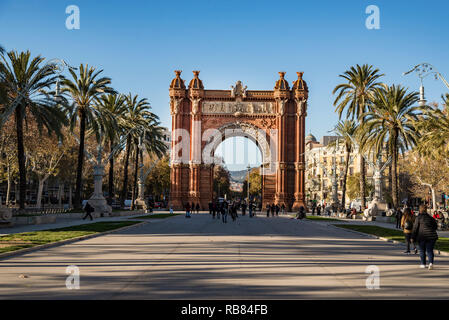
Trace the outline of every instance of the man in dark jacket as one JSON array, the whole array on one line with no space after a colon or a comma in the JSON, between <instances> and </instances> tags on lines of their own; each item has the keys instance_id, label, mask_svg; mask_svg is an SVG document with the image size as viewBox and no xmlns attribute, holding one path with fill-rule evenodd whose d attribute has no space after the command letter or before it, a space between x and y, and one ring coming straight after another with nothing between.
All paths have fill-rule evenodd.
<instances>
[{"instance_id":1,"label":"man in dark jacket","mask_svg":"<svg viewBox=\"0 0 449 320\"><path fill-rule=\"evenodd\" d=\"M420 250L421 268L426 268L426 252L428 257L429 263L428 267L430 271L433 267L434 259L434 252L433 252L435 244L438 238L437 229L437 224L435 220L431 216L427 214L427 208L424 204L419 207L419 214L417 217L413 226L411 237L416 245L417 242Z\"/></svg>"},{"instance_id":2,"label":"man in dark jacket","mask_svg":"<svg viewBox=\"0 0 449 320\"><path fill-rule=\"evenodd\" d=\"M96 210L88 203L90 202L87 202L84 209L86 213L84 217L81 219L85 220L88 217L90 217L91 222L93 219L92 215L90 214Z\"/></svg>"}]
</instances>

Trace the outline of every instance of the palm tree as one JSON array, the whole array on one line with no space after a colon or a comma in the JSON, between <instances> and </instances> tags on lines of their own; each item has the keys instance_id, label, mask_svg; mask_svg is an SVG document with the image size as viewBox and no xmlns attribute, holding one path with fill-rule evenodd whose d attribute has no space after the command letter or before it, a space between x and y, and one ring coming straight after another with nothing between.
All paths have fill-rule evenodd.
<instances>
[{"instance_id":1,"label":"palm tree","mask_svg":"<svg viewBox=\"0 0 449 320\"><path fill-rule=\"evenodd\" d=\"M74 204L75 208L79 208L81 204L82 170L83 172L85 142L86 128L90 128L97 134L100 127L102 115L94 106L93 102L100 96L106 93L116 93L110 86L111 79L107 77L99 77L103 70L96 71L96 69L87 65L80 64L79 71L79 77L73 69L69 69L72 79L63 78L61 82L61 94L65 94L69 95L73 103L70 107L70 121L72 131L78 121L79 129L79 144L75 191Z\"/></svg>"},{"instance_id":2,"label":"palm tree","mask_svg":"<svg viewBox=\"0 0 449 320\"><path fill-rule=\"evenodd\" d=\"M447 143L449 140L449 94L442 96L443 102L443 109L438 108L438 105L433 106L429 106L424 110L425 118L423 118L417 123L419 131L421 135L420 139L417 145L417 150L421 155L430 156L434 158L438 158L443 155L447 158L449 158L449 144Z\"/></svg>"},{"instance_id":3,"label":"palm tree","mask_svg":"<svg viewBox=\"0 0 449 320\"><path fill-rule=\"evenodd\" d=\"M132 209L134 209L134 201L136 196L137 176L137 171L138 167L140 150L139 148L140 140L144 145L149 153L153 153L160 158L164 153L166 148L164 143L162 141L162 134L161 129L159 126L158 117L150 111L151 107L146 98L142 99L139 99L137 94L133 96L130 92L126 97L126 111L124 119L124 126L128 131L128 135L126 143L123 185L121 198L122 206L123 205L128 193L128 170L131 151L134 150L134 175Z\"/></svg>"},{"instance_id":4,"label":"palm tree","mask_svg":"<svg viewBox=\"0 0 449 320\"><path fill-rule=\"evenodd\" d=\"M19 53L15 51L11 51L5 55L1 54L0 67L0 82L2 85L2 103L3 107L0 110L0 127L14 114L17 142L17 152L19 172L19 205L22 210L25 206L26 188L26 173L23 128L24 121L35 121L40 132L44 126L49 133L54 132L60 137L61 128L65 123L65 115L53 97L49 95L48 90L56 83L57 77L54 72L54 68L50 65L40 66L44 60L40 55L32 59L29 51Z\"/></svg>"},{"instance_id":5,"label":"palm tree","mask_svg":"<svg viewBox=\"0 0 449 320\"><path fill-rule=\"evenodd\" d=\"M420 135L416 128L416 124L422 114L420 106L413 106L419 99L419 95L416 91L408 93L406 88L394 85L389 87L385 85L381 88L375 88L372 103L372 110L365 113L363 127L360 128L363 139L366 144L374 153L376 157L381 155L385 145L392 158L392 196L394 208L398 208L398 175L397 166L399 151L405 151L416 145Z\"/></svg>"},{"instance_id":6,"label":"palm tree","mask_svg":"<svg viewBox=\"0 0 449 320\"><path fill-rule=\"evenodd\" d=\"M105 127L104 142L108 144L111 152L117 148L119 143L120 137L125 133L124 122L124 118L126 110L125 97L120 94L109 94L103 95L96 101L96 108L102 113L111 115L108 122ZM114 197L114 155L112 155L109 160L109 174L108 187L109 203L111 204Z\"/></svg>"},{"instance_id":7,"label":"palm tree","mask_svg":"<svg viewBox=\"0 0 449 320\"><path fill-rule=\"evenodd\" d=\"M334 103L340 119L345 109L346 109L346 117L349 118L358 120L359 124L363 125L363 114L369 110L374 90L382 85L379 79L384 75L379 73L379 69L375 69L370 65L365 64L361 66L359 65L353 66L343 74L339 76L347 81L341 84L337 85L333 91L333 94L338 93ZM365 198L365 187L366 183L365 160L362 155L362 145L359 149L360 157L360 187L362 196L361 201L362 208L366 207Z\"/></svg>"},{"instance_id":8,"label":"palm tree","mask_svg":"<svg viewBox=\"0 0 449 320\"><path fill-rule=\"evenodd\" d=\"M357 125L354 120L346 120L344 121L340 121L335 128L334 131L342 141L345 148L346 155L345 156L345 166L343 179L341 207L344 209L345 207L346 187L351 154L355 148L353 140L357 139L356 134ZM336 147L336 141L332 141L329 145L331 147Z\"/></svg>"}]
</instances>

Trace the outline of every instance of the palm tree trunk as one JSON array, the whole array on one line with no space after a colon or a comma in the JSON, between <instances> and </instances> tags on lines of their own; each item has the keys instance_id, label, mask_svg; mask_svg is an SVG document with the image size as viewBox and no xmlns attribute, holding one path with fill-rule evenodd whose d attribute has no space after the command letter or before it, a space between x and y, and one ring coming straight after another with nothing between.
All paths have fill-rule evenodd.
<instances>
[{"instance_id":1,"label":"palm tree trunk","mask_svg":"<svg viewBox=\"0 0 449 320\"><path fill-rule=\"evenodd\" d=\"M392 142L392 194L393 205L394 209L398 209L398 183L397 162L398 149L397 144L397 134L393 133Z\"/></svg>"},{"instance_id":2,"label":"palm tree trunk","mask_svg":"<svg viewBox=\"0 0 449 320\"><path fill-rule=\"evenodd\" d=\"M136 143L135 154L134 175L133 189L132 194L132 201L131 210L133 210L135 209L135 205L137 190L137 177L138 171L139 153L139 148L137 144Z\"/></svg>"},{"instance_id":3,"label":"palm tree trunk","mask_svg":"<svg viewBox=\"0 0 449 320\"><path fill-rule=\"evenodd\" d=\"M341 205L343 209L345 208L345 204L346 188L347 177L349 168L350 152L351 151L347 149L346 152L346 161L344 174L343 178L342 195L342 200Z\"/></svg>"},{"instance_id":4,"label":"palm tree trunk","mask_svg":"<svg viewBox=\"0 0 449 320\"><path fill-rule=\"evenodd\" d=\"M26 179L25 156L24 150L23 131L23 117L22 113L21 106L18 106L15 111L16 121L17 148L18 152L19 179L19 209L25 209L26 189Z\"/></svg>"},{"instance_id":5,"label":"palm tree trunk","mask_svg":"<svg viewBox=\"0 0 449 320\"><path fill-rule=\"evenodd\" d=\"M363 211L366 207L365 195L366 193L366 182L365 184L366 178L366 171L365 160L362 154L360 154L360 188L361 206Z\"/></svg>"},{"instance_id":6,"label":"palm tree trunk","mask_svg":"<svg viewBox=\"0 0 449 320\"><path fill-rule=\"evenodd\" d=\"M121 206L124 207L124 203L126 199L127 195L128 179L128 170L130 153L131 143L131 137L128 136L127 141L125 155L124 174L123 185L122 189L121 202Z\"/></svg>"},{"instance_id":7,"label":"palm tree trunk","mask_svg":"<svg viewBox=\"0 0 449 320\"><path fill-rule=\"evenodd\" d=\"M42 207L42 197L44 185L46 179L44 178L39 177L38 182L37 200L36 204L36 208L38 208L38 209Z\"/></svg>"},{"instance_id":8,"label":"palm tree trunk","mask_svg":"<svg viewBox=\"0 0 449 320\"><path fill-rule=\"evenodd\" d=\"M11 190L11 183L12 178L10 165L8 163L7 172L7 187L6 198L5 203L7 207L9 203L10 194Z\"/></svg>"},{"instance_id":9,"label":"palm tree trunk","mask_svg":"<svg viewBox=\"0 0 449 320\"><path fill-rule=\"evenodd\" d=\"M114 176L114 158L113 155L109 161L109 176L108 187L109 203L111 206L114 196L114 186L113 182ZM110 146L111 151L112 153L113 146L111 141Z\"/></svg>"},{"instance_id":10,"label":"palm tree trunk","mask_svg":"<svg viewBox=\"0 0 449 320\"><path fill-rule=\"evenodd\" d=\"M84 157L85 139L86 119L86 115L84 109L80 109L79 113L80 119L80 142L78 154L78 160L76 178L76 182L74 202L74 207L77 209L81 208L81 196L82 180L82 176Z\"/></svg>"}]
</instances>

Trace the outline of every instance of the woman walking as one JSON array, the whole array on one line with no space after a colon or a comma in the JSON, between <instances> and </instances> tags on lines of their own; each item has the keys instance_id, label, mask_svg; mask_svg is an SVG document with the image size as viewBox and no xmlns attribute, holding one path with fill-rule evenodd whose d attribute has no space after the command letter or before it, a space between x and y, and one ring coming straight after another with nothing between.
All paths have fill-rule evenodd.
<instances>
[{"instance_id":1,"label":"woman walking","mask_svg":"<svg viewBox=\"0 0 449 320\"><path fill-rule=\"evenodd\" d=\"M413 226L415 221L415 217L412 213L411 209L407 207L405 209L404 207L403 215L401 221L401 227L403 230L406 242L407 247L405 252L403 253L410 254L410 245L412 242L411 236L412 234ZM416 255L418 251L415 243L413 243L414 248L414 252Z\"/></svg>"},{"instance_id":2,"label":"woman walking","mask_svg":"<svg viewBox=\"0 0 449 320\"><path fill-rule=\"evenodd\" d=\"M427 214L427 208L424 204L419 207L419 214L416 219L412 231L412 236L413 241L419 245L420 257L421 263L420 268L426 268L426 252L429 262L428 266L429 270L433 269L434 257L434 252L433 252L435 244L438 238L437 229L437 224L435 220L431 216Z\"/></svg>"},{"instance_id":3,"label":"woman walking","mask_svg":"<svg viewBox=\"0 0 449 320\"><path fill-rule=\"evenodd\" d=\"M188 202L185 206L186 214L187 215L184 217L189 218L192 216L190 216L190 212L191 208L189 203Z\"/></svg>"}]
</instances>

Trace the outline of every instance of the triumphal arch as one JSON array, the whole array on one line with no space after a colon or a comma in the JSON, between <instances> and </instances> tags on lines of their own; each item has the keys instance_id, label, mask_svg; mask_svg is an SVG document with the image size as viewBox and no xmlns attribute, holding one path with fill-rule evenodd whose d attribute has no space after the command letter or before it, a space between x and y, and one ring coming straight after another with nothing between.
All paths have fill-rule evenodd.
<instances>
[{"instance_id":1,"label":"triumphal arch","mask_svg":"<svg viewBox=\"0 0 449 320\"><path fill-rule=\"evenodd\" d=\"M303 72L297 72L297 78L292 84L291 89L284 72L279 72L279 78L275 83L274 90L249 90L239 81L228 90L205 90L198 71L193 71L193 77L187 88L181 76L181 71L177 70L169 88L170 102L170 110L172 117L171 183L170 204L176 209L182 209L187 202L199 203L205 210L213 197L213 170L215 163L214 151L224 139L234 136L244 136L255 142L260 149L262 156L261 174L262 178L262 204L264 208L267 203L283 204L294 210L305 204L304 180L305 176L305 123L308 94L308 87L303 78Z\"/></svg>"}]
</instances>

